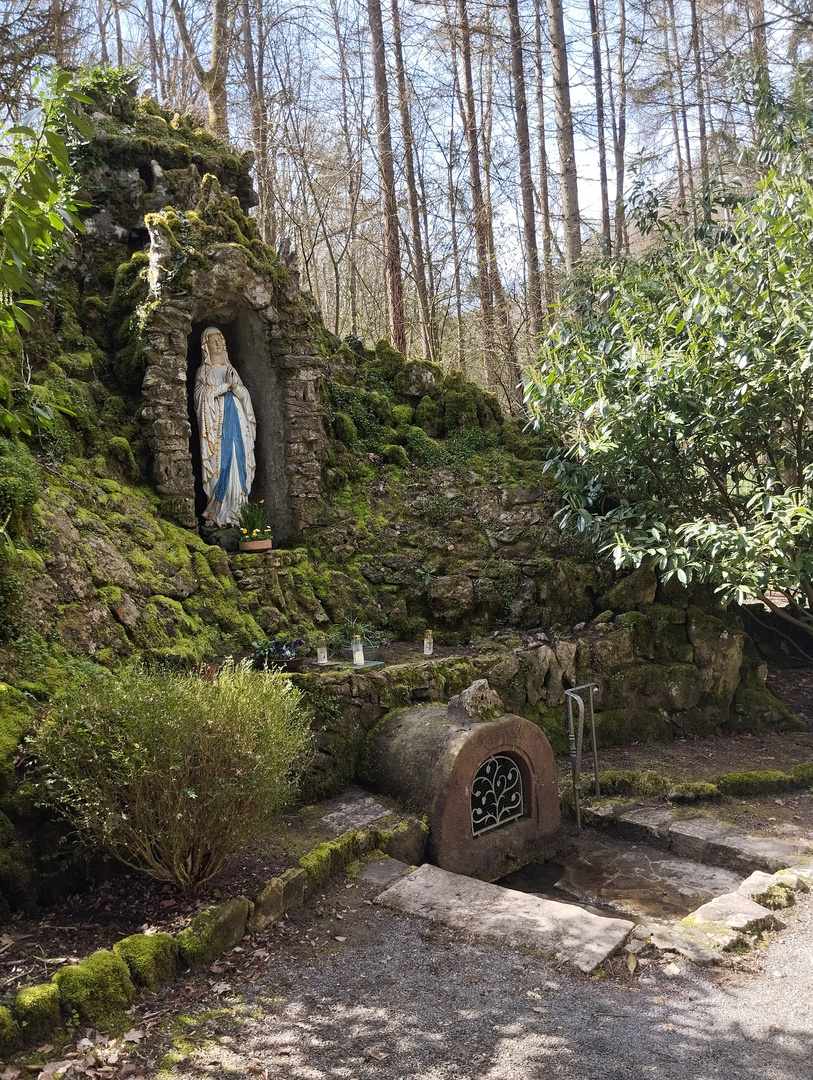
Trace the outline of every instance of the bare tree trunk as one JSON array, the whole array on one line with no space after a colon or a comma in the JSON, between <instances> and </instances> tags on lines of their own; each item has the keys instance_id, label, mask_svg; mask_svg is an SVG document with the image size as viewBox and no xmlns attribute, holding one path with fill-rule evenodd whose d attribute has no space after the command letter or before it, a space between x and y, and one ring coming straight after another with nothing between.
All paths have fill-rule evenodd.
<instances>
[{"instance_id":1,"label":"bare tree trunk","mask_svg":"<svg viewBox=\"0 0 813 1080\"><path fill-rule=\"evenodd\" d=\"M689 0L689 5L691 16L691 47L694 59L695 79L695 88L697 104L699 145L701 177L704 185L709 181L709 169L706 127L706 116L704 94L700 34L696 0Z\"/></svg>"},{"instance_id":2,"label":"bare tree trunk","mask_svg":"<svg viewBox=\"0 0 813 1080\"><path fill-rule=\"evenodd\" d=\"M205 71L195 50L179 0L170 0L185 53L197 80L207 99L209 110L208 126L211 132L224 141L229 141L229 131L227 105L227 78L230 58L231 36L230 16L228 0L213 0L211 66Z\"/></svg>"},{"instance_id":3,"label":"bare tree trunk","mask_svg":"<svg viewBox=\"0 0 813 1080\"><path fill-rule=\"evenodd\" d=\"M458 200L453 170L455 157L454 107L452 107L449 129L449 149L447 163L448 196L450 211L450 227L452 247L454 291L457 332L457 361L460 369L465 370L464 361L461 262L457 226L457 208ZM456 61L453 61L453 76L456 94L458 91Z\"/></svg>"},{"instance_id":4,"label":"bare tree trunk","mask_svg":"<svg viewBox=\"0 0 813 1080\"><path fill-rule=\"evenodd\" d=\"M626 0L619 0L619 63L618 86L618 116L616 136L614 143L615 181L615 247L618 252L624 247L628 250L629 246L626 234L626 226L624 200L627 101L626 42Z\"/></svg>"},{"instance_id":5,"label":"bare tree trunk","mask_svg":"<svg viewBox=\"0 0 813 1080\"><path fill-rule=\"evenodd\" d=\"M153 5L153 0L146 0L145 5L150 65L151 84L153 93L158 97L159 96L158 73L158 54Z\"/></svg>"},{"instance_id":6,"label":"bare tree trunk","mask_svg":"<svg viewBox=\"0 0 813 1080\"><path fill-rule=\"evenodd\" d=\"M412 127L404 68L399 14L397 0L391 0L393 31L393 44L395 57L407 195L416 290L418 298L424 358L433 359L433 338L426 277L426 269L422 238L417 189L415 176Z\"/></svg>"},{"instance_id":7,"label":"bare tree trunk","mask_svg":"<svg viewBox=\"0 0 813 1080\"><path fill-rule=\"evenodd\" d=\"M97 24L99 29L100 41L100 56L103 67L110 64L110 57L107 45L107 20L105 0L98 0L97 7ZM57 56L57 63L62 66L60 59ZM57 32L55 23L55 37ZM55 53L57 46L55 42Z\"/></svg>"},{"instance_id":8,"label":"bare tree trunk","mask_svg":"<svg viewBox=\"0 0 813 1080\"><path fill-rule=\"evenodd\" d=\"M519 18L518 0L507 0L510 25L510 34L515 105L515 115L518 146L523 219L523 234L528 277L527 296L531 334L538 336L543 328L540 272L535 219L533 183L531 171L531 154L522 45L522 31Z\"/></svg>"},{"instance_id":9,"label":"bare tree trunk","mask_svg":"<svg viewBox=\"0 0 813 1080\"><path fill-rule=\"evenodd\" d=\"M382 19L379 0L367 0L371 52L373 63L375 107L379 157L379 165L383 218L385 271L388 303L389 322L393 347L402 352L406 352L406 344L399 229L395 188L389 105Z\"/></svg>"},{"instance_id":10,"label":"bare tree trunk","mask_svg":"<svg viewBox=\"0 0 813 1080\"><path fill-rule=\"evenodd\" d=\"M544 293L546 313L549 312L553 299L552 235L548 178L548 163L545 139L546 130L544 108L544 73L542 57L541 10L541 0L534 0L535 44L534 48L537 110L537 143L539 186L539 201L542 218L543 238Z\"/></svg>"},{"instance_id":11,"label":"bare tree trunk","mask_svg":"<svg viewBox=\"0 0 813 1080\"><path fill-rule=\"evenodd\" d=\"M480 153L478 127L476 118L472 68L470 32L466 0L457 0L458 29L461 66L461 111L468 152L477 266L478 290L481 312L486 384L490 387L496 386L496 352L494 330L494 313L492 301L492 284L489 271L488 213L483 194L480 165ZM456 47L455 36L450 23L453 51Z\"/></svg>"},{"instance_id":12,"label":"bare tree trunk","mask_svg":"<svg viewBox=\"0 0 813 1080\"><path fill-rule=\"evenodd\" d=\"M674 92L674 71L670 49L668 31L665 24L663 29L664 47L664 52L668 73L668 88L670 113L676 156L678 190L679 200L682 208L686 206L686 189L683 158L678 124L677 111Z\"/></svg>"},{"instance_id":13,"label":"bare tree trunk","mask_svg":"<svg viewBox=\"0 0 813 1080\"><path fill-rule=\"evenodd\" d=\"M689 193L692 206L692 216L695 217L696 209L694 202L694 181L688 125L688 111L686 102L685 89L676 26L674 0L667 0L669 21L675 61L684 144L684 158L686 165Z\"/></svg>"},{"instance_id":14,"label":"bare tree trunk","mask_svg":"<svg viewBox=\"0 0 813 1080\"><path fill-rule=\"evenodd\" d=\"M266 124L261 91L257 78L255 63L255 49L252 34L252 19L248 0L241 0L244 63L255 156L255 171L258 201L257 216L262 238L267 241L268 236L266 176L267 160Z\"/></svg>"},{"instance_id":15,"label":"bare tree trunk","mask_svg":"<svg viewBox=\"0 0 813 1080\"><path fill-rule=\"evenodd\" d=\"M554 95L558 145L559 147L566 268L570 273L581 258L581 240L572 112L562 0L547 0L548 22L554 83Z\"/></svg>"},{"instance_id":16,"label":"bare tree trunk","mask_svg":"<svg viewBox=\"0 0 813 1080\"><path fill-rule=\"evenodd\" d=\"M112 6L113 10L116 39L116 47L117 65L120 69L124 67L124 58L122 32L119 3L115 0L113 0Z\"/></svg>"},{"instance_id":17,"label":"bare tree trunk","mask_svg":"<svg viewBox=\"0 0 813 1080\"><path fill-rule=\"evenodd\" d=\"M599 172L602 215L601 231L608 255L611 248L611 242L606 151L604 125L604 100L599 22L596 4L596 0L589 0L595 99L596 103L596 119L598 138Z\"/></svg>"}]
</instances>

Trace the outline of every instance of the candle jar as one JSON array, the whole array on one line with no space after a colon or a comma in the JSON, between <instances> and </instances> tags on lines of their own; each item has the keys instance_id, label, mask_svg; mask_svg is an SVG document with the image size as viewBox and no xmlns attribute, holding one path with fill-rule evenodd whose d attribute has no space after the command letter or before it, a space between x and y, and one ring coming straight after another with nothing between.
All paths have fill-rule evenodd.
<instances>
[{"instance_id":1,"label":"candle jar","mask_svg":"<svg viewBox=\"0 0 813 1080\"><path fill-rule=\"evenodd\" d=\"M426 630L424 638L424 656L430 656L433 654L433 631L429 630Z\"/></svg>"},{"instance_id":2,"label":"candle jar","mask_svg":"<svg viewBox=\"0 0 813 1080\"><path fill-rule=\"evenodd\" d=\"M324 665L328 663L328 657L326 640L324 636L319 636L316 640L316 662L320 665Z\"/></svg>"},{"instance_id":3,"label":"candle jar","mask_svg":"<svg viewBox=\"0 0 813 1080\"><path fill-rule=\"evenodd\" d=\"M362 642L360 635L355 635L352 640L353 662L355 666L364 666L365 661L364 656L364 652Z\"/></svg>"}]
</instances>

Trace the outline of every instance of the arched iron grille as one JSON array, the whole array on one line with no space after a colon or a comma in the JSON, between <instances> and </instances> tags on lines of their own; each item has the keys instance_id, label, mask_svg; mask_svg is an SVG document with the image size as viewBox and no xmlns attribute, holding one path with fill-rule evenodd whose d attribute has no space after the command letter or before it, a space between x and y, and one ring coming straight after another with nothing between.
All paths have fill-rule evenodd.
<instances>
[{"instance_id":1,"label":"arched iron grille","mask_svg":"<svg viewBox=\"0 0 813 1080\"><path fill-rule=\"evenodd\" d=\"M521 772L517 762L507 755L494 755L485 761L476 771L471 791L471 813L472 835L476 836L522 817L524 808Z\"/></svg>"}]
</instances>

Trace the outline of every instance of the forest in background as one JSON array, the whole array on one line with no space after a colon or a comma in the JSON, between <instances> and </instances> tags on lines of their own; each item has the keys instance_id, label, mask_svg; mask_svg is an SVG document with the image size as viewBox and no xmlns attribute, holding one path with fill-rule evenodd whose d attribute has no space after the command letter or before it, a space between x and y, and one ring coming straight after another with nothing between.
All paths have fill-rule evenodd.
<instances>
[{"instance_id":1,"label":"forest in background","mask_svg":"<svg viewBox=\"0 0 813 1080\"><path fill-rule=\"evenodd\" d=\"M801 0L765 4L757 0L590 0L586 6L555 0L432 0L333 0L299 5L273 0L145 0L145 4L40 0L4 0L0 22L0 97L15 120L32 104L31 87L36 69L54 62L68 70L111 64L137 72L139 88L255 154L258 228L271 245L288 236L299 253L304 280L337 335L389 335L397 348L464 369L519 410L518 383L556 304L563 278L578 264L642 248L630 206L656 192L688 226L702 218L714 187L738 181L749 189L768 165L740 160L741 149L760 140L751 87L769 80L780 96L811 53L813 20Z\"/></svg>"}]
</instances>

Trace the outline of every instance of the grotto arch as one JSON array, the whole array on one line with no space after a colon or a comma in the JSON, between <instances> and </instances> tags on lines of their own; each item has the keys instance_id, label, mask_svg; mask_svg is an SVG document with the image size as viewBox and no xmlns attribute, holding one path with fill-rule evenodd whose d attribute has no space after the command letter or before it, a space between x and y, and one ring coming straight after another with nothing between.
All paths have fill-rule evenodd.
<instances>
[{"instance_id":1,"label":"grotto arch","mask_svg":"<svg viewBox=\"0 0 813 1080\"><path fill-rule=\"evenodd\" d=\"M191 404L195 375L201 361L200 331L212 324L223 332L231 361L249 391L257 421L256 474L251 497L266 499L275 542L283 545L318 516L322 503L322 476L327 450L320 390L323 373L309 334L309 315L294 268L276 277L257 267L247 250L235 244L217 244L182 277L165 272L173 240L160 214L149 217L151 305L141 333L146 370L142 387L145 403L141 418L152 455L153 478L165 512L190 529L199 525L202 492L197 421Z\"/></svg>"}]
</instances>

